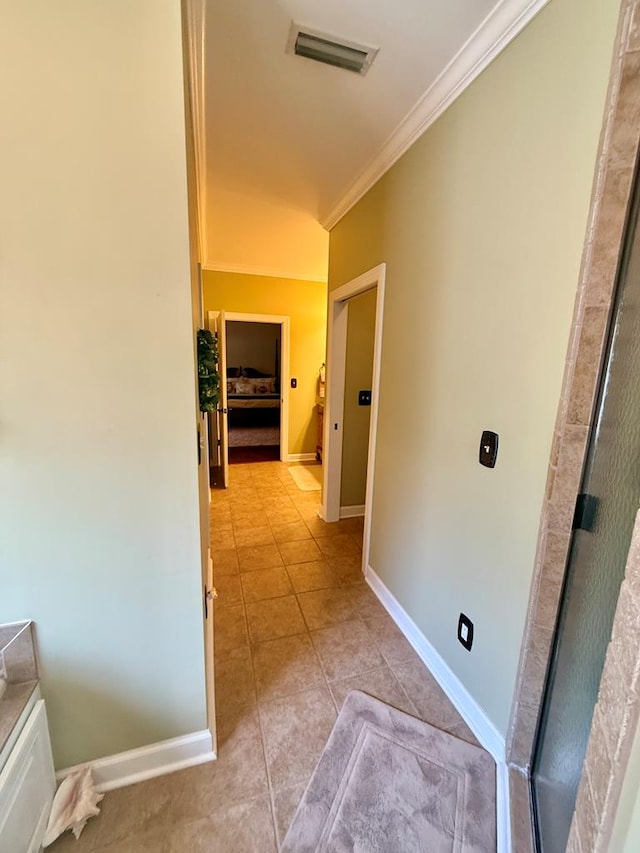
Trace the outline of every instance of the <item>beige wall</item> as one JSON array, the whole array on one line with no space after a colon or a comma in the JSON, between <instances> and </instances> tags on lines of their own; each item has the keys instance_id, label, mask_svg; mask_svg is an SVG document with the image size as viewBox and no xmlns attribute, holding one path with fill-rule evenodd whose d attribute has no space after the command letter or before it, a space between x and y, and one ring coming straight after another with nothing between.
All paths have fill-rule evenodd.
<instances>
[{"instance_id":1,"label":"beige wall","mask_svg":"<svg viewBox=\"0 0 640 853\"><path fill-rule=\"evenodd\" d=\"M316 445L317 413L315 406L318 372L325 359L327 286L325 282L303 281L263 276L204 271L204 294L205 310L224 310L232 312L290 315L290 374L298 380L297 389L290 389L289 440L289 454L314 453Z\"/></svg>"},{"instance_id":2,"label":"beige wall","mask_svg":"<svg viewBox=\"0 0 640 853\"><path fill-rule=\"evenodd\" d=\"M358 506L365 504L366 481L371 408L358 405L358 391L372 388L376 303L376 290L371 290L352 299L348 302L346 363L345 372L345 394L343 424L343 451L342 456L341 507Z\"/></svg>"},{"instance_id":3,"label":"beige wall","mask_svg":"<svg viewBox=\"0 0 640 853\"><path fill-rule=\"evenodd\" d=\"M47 701L56 763L60 767L206 728L201 603L193 343L189 269L180 4L171 0L107 0L16 3L0 0L0 104L3 126L0 144L0 377L2 404L0 451L0 622L31 617L36 623L44 694Z\"/></svg>"},{"instance_id":4,"label":"beige wall","mask_svg":"<svg viewBox=\"0 0 640 853\"><path fill-rule=\"evenodd\" d=\"M226 326L227 367L243 368L252 367L271 375L276 375L276 353L278 360L278 371L281 363L280 346L281 326L276 324L233 321L227 321Z\"/></svg>"},{"instance_id":5,"label":"beige wall","mask_svg":"<svg viewBox=\"0 0 640 853\"><path fill-rule=\"evenodd\" d=\"M371 556L372 566L502 733L507 727L532 572L539 516L580 262L618 8L617 0L553 0L330 234L330 289L382 262L387 262L386 294ZM479 466L476 456L483 428L500 433L500 454L494 471ZM465 611L475 623L475 646L470 654L455 640L458 612Z\"/></svg>"}]
</instances>

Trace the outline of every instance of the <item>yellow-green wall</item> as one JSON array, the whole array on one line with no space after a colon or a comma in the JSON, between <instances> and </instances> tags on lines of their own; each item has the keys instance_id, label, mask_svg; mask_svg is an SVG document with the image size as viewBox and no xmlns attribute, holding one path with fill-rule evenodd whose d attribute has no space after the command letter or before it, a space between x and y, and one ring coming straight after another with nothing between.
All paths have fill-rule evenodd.
<instances>
[{"instance_id":1,"label":"yellow-green wall","mask_svg":"<svg viewBox=\"0 0 640 853\"><path fill-rule=\"evenodd\" d=\"M348 304L344 410L341 492L341 507L362 506L365 502L366 481L371 407L359 406L358 391L372 388L375 321L377 294L376 290L371 290L350 300Z\"/></svg>"},{"instance_id":2,"label":"yellow-green wall","mask_svg":"<svg viewBox=\"0 0 640 853\"><path fill-rule=\"evenodd\" d=\"M2 434L0 462L0 623L31 617L36 625L42 689L46 701L56 766L61 768L206 729L196 426L196 391L190 281L183 82L182 27L179 3L168 0L35 1L2 4L0 35L0 98L3 120L0 166L0 233L2 237L0 284L0 385L2 389Z\"/></svg>"},{"instance_id":3,"label":"yellow-green wall","mask_svg":"<svg viewBox=\"0 0 640 853\"><path fill-rule=\"evenodd\" d=\"M386 293L371 554L371 565L502 733L507 729L533 565L540 511L580 263L619 4L617 0L553 0L330 233L329 287L333 289L381 262L387 262ZM476 458L483 428L500 433L500 451L496 469L481 468ZM456 640L456 624L462 610L475 622L475 643L470 654Z\"/></svg>"},{"instance_id":4,"label":"yellow-green wall","mask_svg":"<svg viewBox=\"0 0 640 853\"><path fill-rule=\"evenodd\" d=\"M297 389L290 389L289 438L289 454L314 453L316 445L317 413L315 407L318 372L325 359L327 284L318 282L234 273L205 271L203 275L204 299L205 310L223 310L234 312L285 315L290 316L290 372L298 381Z\"/></svg>"}]
</instances>

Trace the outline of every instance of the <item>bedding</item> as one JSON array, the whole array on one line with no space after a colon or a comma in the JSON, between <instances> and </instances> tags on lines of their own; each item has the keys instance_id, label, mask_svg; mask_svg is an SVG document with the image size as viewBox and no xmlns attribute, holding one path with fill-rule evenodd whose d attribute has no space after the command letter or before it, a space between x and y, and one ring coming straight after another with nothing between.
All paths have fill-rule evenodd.
<instances>
[{"instance_id":1,"label":"bedding","mask_svg":"<svg viewBox=\"0 0 640 853\"><path fill-rule=\"evenodd\" d=\"M276 393L276 381L275 377L255 378L240 377L227 379L227 392L229 396L241 395L246 396L257 396Z\"/></svg>"},{"instance_id":2,"label":"bedding","mask_svg":"<svg viewBox=\"0 0 640 853\"><path fill-rule=\"evenodd\" d=\"M245 396L228 396L228 406L231 411L238 409L254 409L279 408L281 404L281 400L279 394L267 395L257 397Z\"/></svg>"},{"instance_id":3,"label":"bedding","mask_svg":"<svg viewBox=\"0 0 640 853\"><path fill-rule=\"evenodd\" d=\"M233 409L276 408L280 406L280 394L278 390L276 377L265 375L255 376L247 375L251 372L258 373L260 372L250 368L242 368L240 376L227 378L227 394L229 407Z\"/></svg>"}]
</instances>

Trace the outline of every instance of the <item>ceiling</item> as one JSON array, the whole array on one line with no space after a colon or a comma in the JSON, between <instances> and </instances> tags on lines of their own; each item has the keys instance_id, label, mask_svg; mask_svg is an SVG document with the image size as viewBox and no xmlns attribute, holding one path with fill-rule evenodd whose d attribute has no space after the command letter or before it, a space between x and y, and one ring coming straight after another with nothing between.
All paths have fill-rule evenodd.
<instances>
[{"instance_id":1,"label":"ceiling","mask_svg":"<svg viewBox=\"0 0 640 853\"><path fill-rule=\"evenodd\" d=\"M232 258L221 259L238 227L257 216L249 210L255 205L288 211L288 228L292 217L333 225L354 183L384 149L395 132L463 46L496 7L528 5L522 0L373 0L206 0L204 96L207 218L219 224L214 233L207 226L207 252L209 263L233 265ZM377 56L365 77L285 53L292 20L331 34L380 48Z\"/></svg>"}]
</instances>

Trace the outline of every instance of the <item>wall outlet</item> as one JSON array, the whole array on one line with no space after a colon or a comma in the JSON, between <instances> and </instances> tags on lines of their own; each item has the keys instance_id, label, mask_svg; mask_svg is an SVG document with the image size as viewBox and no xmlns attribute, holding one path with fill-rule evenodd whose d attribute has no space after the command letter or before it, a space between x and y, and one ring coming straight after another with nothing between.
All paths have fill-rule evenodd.
<instances>
[{"instance_id":1,"label":"wall outlet","mask_svg":"<svg viewBox=\"0 0 640 853\"><path fill-rule=\"evenodd\" d=\"M474 628L473 623L464 613L460 613L459 617L457 634L459 642L469 651L471 650L473 642L474 632Z\"/></svg>"}]
</instances>

